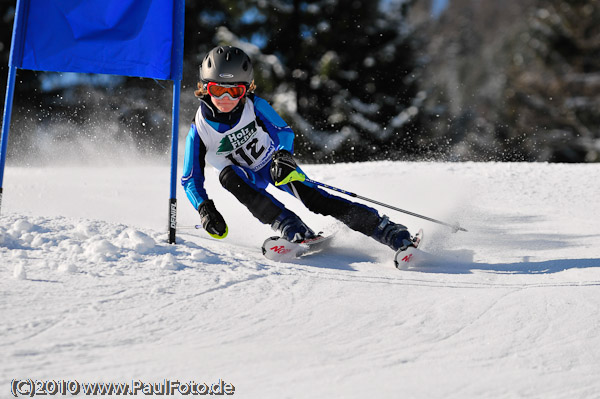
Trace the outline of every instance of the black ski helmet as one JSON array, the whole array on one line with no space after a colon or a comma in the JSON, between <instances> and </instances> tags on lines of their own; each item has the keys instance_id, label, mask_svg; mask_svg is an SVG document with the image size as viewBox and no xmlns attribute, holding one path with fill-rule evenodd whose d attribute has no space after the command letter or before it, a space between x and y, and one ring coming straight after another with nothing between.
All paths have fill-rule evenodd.
<instances>
[{"instance_id":1,"label":"black ski helmet","mask_svg":"<svg viewBox=\"0 0 600 399\"><path fill-rule=\"evenodd\" d=\"M212 49L204 58L200 66L200 81L203 83L213 82L220 83L241 83L249 85L253 82L253 69L251 61L247 54L239 48L230 46L219 46Z\"/></svg>"}]
</instances>

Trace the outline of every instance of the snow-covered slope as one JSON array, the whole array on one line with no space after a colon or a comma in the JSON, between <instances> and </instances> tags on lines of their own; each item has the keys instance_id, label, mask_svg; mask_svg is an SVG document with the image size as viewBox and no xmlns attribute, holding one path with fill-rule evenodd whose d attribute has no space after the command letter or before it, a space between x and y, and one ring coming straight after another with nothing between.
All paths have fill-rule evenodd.
<instances>
[{"instance_id":1,"label":"snow-covered slope","mask_svg":"<svg viewBox=\"0 0 600 399\"><path fill-rule=\"evenodd\" d=\"M267 261L260 253L261 242L274 232L253 219L209 173L208 191L229 224L230 235L220 242L191 227L200 220L181 190L178 195L178 245L167 245L168 165L93 167L7 168L0 226L0 349L0 397L9 397L12 379L76 380L82 382L161 382L165 379L211 384L221 379L235 386L235 397L248 398L585 398L600 397L600 200L600 165L590 165L378 162L361 164L311 165L305 167L311 178L415 212L451 222L459 221L470 232L453 234L446 228L383 208L378 209L413 230L425 227L424 249L446 260L434 267L410 270L395 270L391 250L341 226L331 218L308 213L289 195L273 192L317 230L339 230L331 250L290 264Z\"/></svg>"}]
</instances>

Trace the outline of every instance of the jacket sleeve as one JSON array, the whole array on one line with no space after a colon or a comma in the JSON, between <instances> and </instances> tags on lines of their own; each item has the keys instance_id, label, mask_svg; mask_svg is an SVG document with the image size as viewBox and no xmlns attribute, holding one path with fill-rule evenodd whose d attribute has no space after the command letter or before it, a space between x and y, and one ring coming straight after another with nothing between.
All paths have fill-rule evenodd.
<instances>
[{"instance_id":1,"label":"jacket sleeve","mask_svg":"<svg viewBox=\"0 0 600 399\"><path fill-rule=\"evenodd\" d=\"M209 199L204 187L205 176L204 173L205 163L206 147L198 134L196 126L193 122L186 139L185 153L183 170L181 182L184 188L186 195L196 210L204 200Z\"/></svg>"},{"instance_id":2,"label":"jacket sleeve","mask_svg":"<svg viewBox=\"0 0 600 399\"><path fill-rule=\"evenodd\" d=\"M257 118L273 140L277 150L284 149L293 154L293 141L295 136L293 131L274 109L270 105L267 101L255 95L252 98L255 107L255 111Z\"/></svg>"}]
</instances>

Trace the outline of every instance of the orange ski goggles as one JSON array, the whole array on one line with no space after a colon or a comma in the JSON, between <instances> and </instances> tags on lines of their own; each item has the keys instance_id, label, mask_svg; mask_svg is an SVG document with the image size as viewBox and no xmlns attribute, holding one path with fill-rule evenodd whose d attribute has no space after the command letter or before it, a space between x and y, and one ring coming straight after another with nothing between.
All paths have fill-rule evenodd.
<instances>
[{"instance_id":1,"label":"orange ski goggles","mask_svg":"<svg viewBox=\"0 0 600 399\"><path fill-rule=\"evenodd\" d=\"M228 96L233 100L235 100L243 97L246 93L247 87L243 84L220 84L213 82L207 82L207 90L209 95L217 99L221 99L226 96Z\"/></svg>"}]
</instances>

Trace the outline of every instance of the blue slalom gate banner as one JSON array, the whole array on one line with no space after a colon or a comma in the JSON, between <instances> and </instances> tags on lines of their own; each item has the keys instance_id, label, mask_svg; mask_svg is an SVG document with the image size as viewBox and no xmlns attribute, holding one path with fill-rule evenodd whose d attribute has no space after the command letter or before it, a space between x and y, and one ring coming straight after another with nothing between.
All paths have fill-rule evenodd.
<instances>
[{"instance_id":1,"label":"blue slalom gate banner","mask_svg":"<svg viewBox=\"0 0 600 399\"><path fill-rule=\"evenodd\" d=\"M181 80L181 57L176 57L175 32L178 23L174 18L175 6L173 0L20 0L16 36L13 49L11 64L17 68L46 71L79 72L113 74L169 80Z\"/></svg>"},{"instance_id":2,"label":"blue slalom gate banner","mask_svg":"<svg viewBox=\"0 0 600 399\"><path fill-rule=\"evenodd\" d=\"M16 68L45 71L113 74L173 81L172 150L171 155L171 189L169 203L169 241L175 243L176 182L179 104L182 73L185 0L18 0L15 17L9 65L9 75L4 109L0 153L0 209L2 200L3 179L16 72Z\"/></svg>"}]
</instances>

